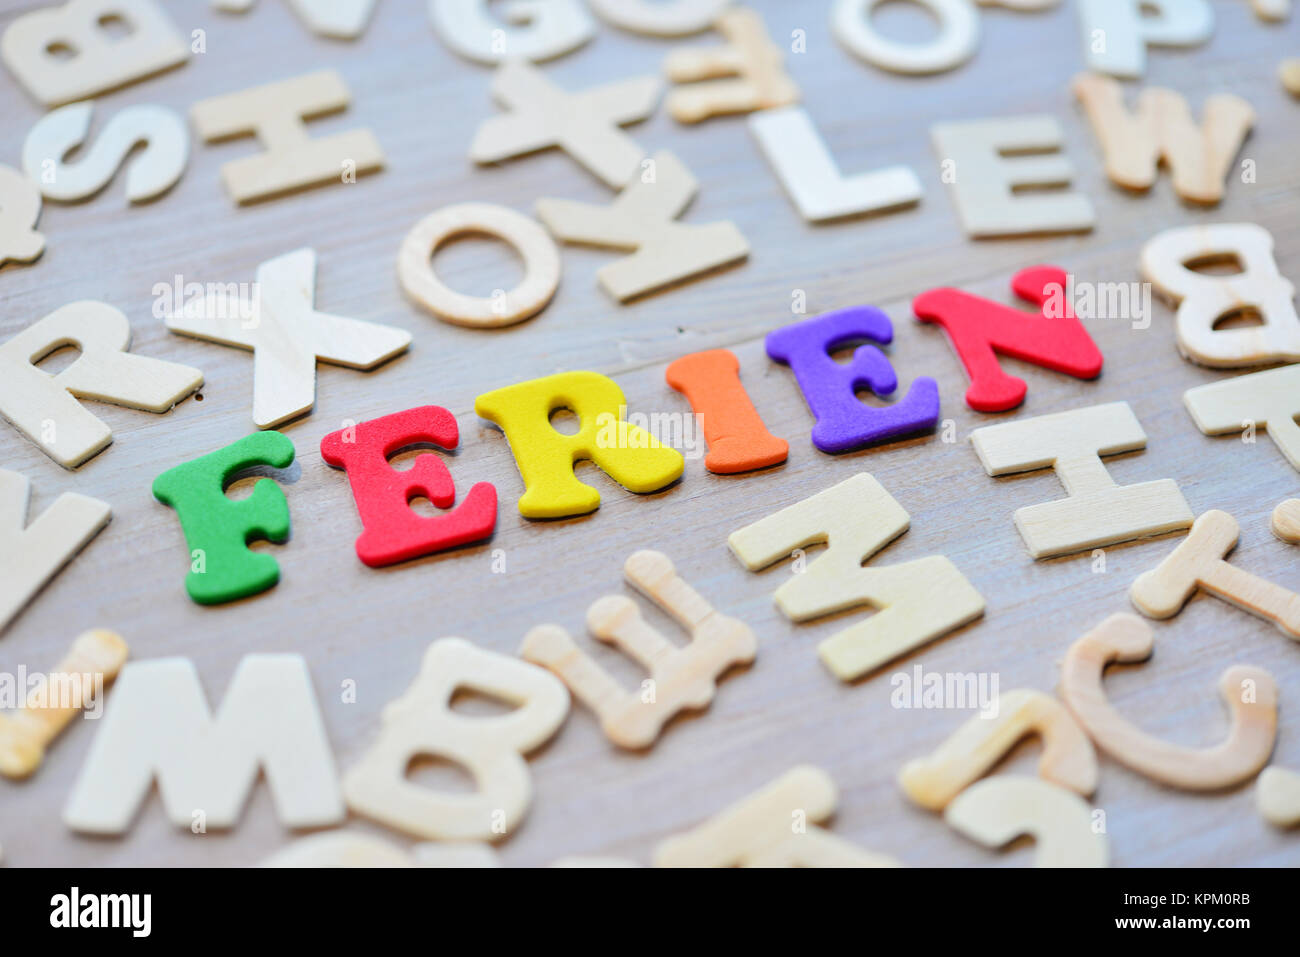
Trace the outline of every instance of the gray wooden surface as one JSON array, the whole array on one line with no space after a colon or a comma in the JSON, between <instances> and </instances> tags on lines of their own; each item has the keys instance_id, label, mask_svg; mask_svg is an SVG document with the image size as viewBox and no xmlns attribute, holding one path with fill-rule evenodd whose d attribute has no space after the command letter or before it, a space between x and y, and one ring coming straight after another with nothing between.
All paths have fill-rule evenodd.
<instances>
[{"instance_id":1,"label":"gray wooden surface","mask_svg":"<svg viewBox=\"0 0 1300 957\"><path fill-rule=\"evenodd\" d=\"M1147 196L1129 196L1106 182L1095 142L1067 88L1082 63L1074 3L1037 15L982 8L980 51L966 67L930 78L893 77L853 59L829 36L827 3L757 2L778 42L804 29L808 52L788 58L808 109L845 172L905 162L923 179L925 199L911 211L815 227L800 221L738 117L683 128L662 112L630 131L646 150L673 149L702 183L688 220L734 219L753 245L748 264L623 307L596 288L594 272L615 254L566 246L560 293L540 317L504 332L464 331L406 304L394 276L398 244L417 218L452 201L487 200L527 212L542 195L608 202L608 190L558 150L483 169L466 159L475 126L490 113L490 70L449 53L413 0L381 0L369 31L355 43L314 38L279 0L263 0L246 16L219 14L198 0L166 4L182 30L206 29L208 50L177 70L102 98L96 121L133 102L173 106L332 65L355 95L350 111L313 123L314 134L369 125L389 157L383 173L239 210L222 193L218 166L257 149L253 141L199 145L179 186L153 205L126 209L121 178L88 203L46 206L44 259L0 273L0 334L5 338L72 299L100 298L129 314L137 351L201 367L204 390L163 417L94 405L116 434L112 446L76 472L65 472L6 425L0 463L32 478L34 510L73 489L111 502L113 522L0 637L0 669L48 667L78 632L97 625L120 631L135 657L191 656L214 703L244 653L299 651L307 657L340 768L350 767L376 736L380 708L407 687L430 640L453 634L510 654L533 624L555 621L581 637L586 604L621 585L621 559L639 547L661 548L719 609L750 621L761 639L757 663L725 680L709 713L674 722L650 753L624 754L608 743L583 707L529 763L536 795L522 827L499 845L504 863L542 865L564 854L611 854L648 862L653 845L805 761L826 768L842 790L834 832L913 865L1028 865L1027 841L1004 853L977 847L904 799L894 779L902 763L935 747L968 714L891 708L890 676L899 670L997 673L1001 688L1053 689L1066 646L1105 615L1128 609L1127 586L1175 545L1175 538L1109 549L1100 575L1087 556L1032 562L1011 523L1014 509L1063 494L1051 472L994 480L985 475L966 437L972 429L1001 419L964 408L965 376L940 330L912 319L910 297L944 283L1010 302L1009 276L1022 266L1050 261L1091 282L1136 281L1138 247L1159 229L1189 223L1255 221L1273 232L1282 273L1300 280L1300 108L1276 82L1277 61L1300 52L1297 23L1263 24L1244 2L1215 1L1216 35L1195 51L1152 51L1147 82L1174 86L1195 102L1225 89L1246 97L1260 116L1242 156L1256 161L1257 182L1231 181L1222 207L1204 211L1179 204L1165 176ZM285 428L299 455L287 485L293 539L267 549L281 561L282 582L264 595L225 607L199 608L184 595L185 549L176 516L149 495L157 473L251 432L251 362L246 352L170 335L151 311L155 282L250 282L259 262L307 244L319 251L318 307L411 330L411 352L370 375L322 365L315 413ZM691 351L720 345L737 351L745 384L770 429L792 445L785 466L747 477L712 476L694 459L679 484L657 495L633 496L585 466L604 503L592 516L530 523L513 506L523 486L503 437L472 414L476 394L567 368L612 374L638 412L688 410L663 381L664 364ZM884 564L944 552L987 598L985 618L852 685L840 684L816 659L816 644L861 611L796 626L782 618L770 598L790 566L749 574L726 549L727 533L862 470L874 474L911 513L912 529L875 559ZM1183 390L1224 376L1183 361L1175 350L1171 310L1158 304L1148 330L1104 318L1086 323L1107 358L1102 378L1088 384L1008 361L1031 387L1017 418L1126 398L1150 436L1146 452L1107 460L1117 482L1175 478L1196 512L1221 507L1241 520L1240 566L1297 588L1296 550L1269 535L1268 513L1300 483L1271 442L1202 437L1180 403ZM492 541L379 572L361 566L352 549L360 526L345 477L322 463L317 443L345 419L361 420L425 403L443 404L459 417L463 447L449 462L462 495L473 481L493 481L503 502ZM891 353L904 386L919 374L936 376L959 441L929 436L835 457L810 446L810 416L789 371L766 360L761 337L789 321L793 290L805 291L809 315L862 302L884 307L897 326ZM932 122L1039 112L1060 116L1079 187L1095 201L1100 222L1088 236L974 242L963 236L928 140ZM1220 740L1227 724L1215 680L1234 661L1266 666L1282 688L1276 762L1300 768L1300 651L1275 629L1203 594L1158 631L1153 660L1107 673L1112 701L1143 728L1189 746ZM0 782L0 840L9 864L250 865L290 840L260 784L236 829L197 836L168 826L155 793L126 837L89 840L66 831L58 815L96 729L77 721L28 783ZM1250 786L1205 796L1162 788L1104 758L1096 806L1105 809L1115 865L1297 864L1300 839L1263 823ZM671 44L603 27L593 43L545 68L569 88L656 70ZM520 269L505 246L471 239L437 254L437 267L458 289L482 295L514 283ZM0 160L17 166L24 134L42 113L7 74L0 81ZM925 35L921 16L888 8L882 21L901 35ZM1032 774L1039 746L1025 742L1000 769ZM420 779L468 788L460 771L433 767ZM636 671L605 648L596 657L629 683ZM0 0L0 29L34 3ZM341 703L344 680L357 681L357 703ZM507 573L492 573L493 550L505 551ZM406 838L355 819L350 828Z\"/></svg>"}]
</instances>

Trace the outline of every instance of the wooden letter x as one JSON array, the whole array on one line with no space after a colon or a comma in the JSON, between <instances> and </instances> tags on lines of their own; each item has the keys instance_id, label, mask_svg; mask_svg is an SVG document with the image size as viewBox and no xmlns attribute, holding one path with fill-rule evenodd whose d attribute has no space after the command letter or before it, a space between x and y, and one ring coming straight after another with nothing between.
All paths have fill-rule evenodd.
<instances>
[{"instance_id":1,"label":"wooden letter x","mask_svg":"<svg viewBox=\"0 0 1300 957\"><path fill-rule=\"evenodd\" d=\"M1019 508L1014 521L1031 555L1037 559L1063 555L1189 527L1193 516L1175 481L1166 479L1118 487L1099 457L1145 448L1146 436L1127 402L1117 402L980 428L972 432L971 441L988 474L994 476L1053 467L1068 493L1068 498Z\"/></svg>"},{"instance_id":2,"label":"wooden letter x","mask_svg":"<svg viewBox=\"0 0 1300 957\"><path fill-rule=\"evenodd\" d=\"M1240 528L1232 515L1212 509L1197 518L1187 538L1155 568L1138 576L1131 587L1130 596L1135 606L1149 617L1160 619L1174 616L1199 587L1250 613L1273 622L1292 639L1300 639L1300 595L1237 568L1224 559L1237 543Z\"/></svg>"},{"instance_id":3,"label":"wooden letter x","mask_svg":"<svg viewBox=\"0 0 1300 957\"><path fill-rule=\"evenodd\" d=\"M774 592L777 605L792 621L803 621L866 604L880 609L868 619L834 634L819 645L820 658L835 675L846 682L877 669L893 659L983 615L985 601L950 560L939 554L884 568L863 568L863 563L908 528L909 515L873 476L864 472L731 534L727 543L746 568L754 572L810 545L826 542L827 550Z\"/></svg>"},{"instance_id":4,"label":"wooden letter x","mask_svg":"<svg viewBox=\"0 0 1300 957\"><path fill-rule=\"evenodd\" d=\"M490 118L480 124L469 152L475 163L490 163L558 145L612 189L622 189L638 170L645 151L617 127L645 119L653 110L662 85L658 76L638 76L569 95L550 82L540 70L523 60L508 60L499 68L492 82L493 96L512 112Z\"/></svg>"},{"instance_id":5,"label":"wooden letter x","mask_svg":"<svg viewBox=\"0 0 1300 957\"><path fill-rule=\"evenodd\" d=\"M691 643L682 648L673 645L643 619L635 603L623 596L607 596L590 605L587 616L588 627L598 639L617 645L651 672L651 677L639 694L627 693L612 676L580 650L568 633L559 626L545 625L532 629L526 637L520 655L558 675L579 699L598 714L607 738L624 748L648 747L657 739L665 723L680 710L706 708L713 699L716 679L734 665L751 662L757 651L753 633L743 622L720 614L678 575L668 556L656 551L638 551L628 558L623 569L629 582L659 605L691 632Z\"/></svg>"},{"instance_id":6,"label":"wooden letter x","mask_svg":"<svg viewBox=\"0 0 1300 957\"><path fill-rule=\"evenodd\" d=\"M536 205L537 215L554 235L566 242L636 250L632 256L601 268L597 274L599 284L620 303L670 284L744 259L749 251L748 243L733 222L725 221L701 225L680 224L673 220L688 206L698 189L697 181L671 152L657 152L639 178L634 178L609 207L562 199L539 199Z\"/></svg>"},{"instance_id":7,"label":"wooden letter x","mask_svg":"<svg viewBox=\"0 0 1300 957\"><path fill-rule=\"evenodd\" d=\"M315 398L317 360L368 371L405 350L411 341L410 333L392 327L328 314L314 310L316 255L313 249L304 248L262 263L258 269L254 302L242 305L224 294L211 293L201 302L190 302L166 318L166 326L174 332L254 351L254 384L253 419L258 428L269 429L312 410Z\"/></svg>"},{"instance_id":8,"label":"wooden letter x","mask_svg":"<svg viewBox=\"0 0 1300 957\"><path fill-rule=\"evenodd\" d=\"M30 599L66 564L106 526L112 514L107 503L76 493L65 492L45 511L30 524L26 525L30 488L27 478L19 473L0 468L0 632L6 627Z\"/></svg>"}]
</instances>

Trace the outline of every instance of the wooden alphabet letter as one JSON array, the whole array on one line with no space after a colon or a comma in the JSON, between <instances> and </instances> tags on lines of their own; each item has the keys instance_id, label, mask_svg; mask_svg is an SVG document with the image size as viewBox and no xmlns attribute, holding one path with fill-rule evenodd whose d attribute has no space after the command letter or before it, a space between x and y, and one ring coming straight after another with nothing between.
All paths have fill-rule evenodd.
<instances>
[{"instance_id":1,"label":"wooden alphabet letter","mask_svg":"<svg viewBox=\"0 0 1300 957\"><path fill-rule=\"evenodd\" d=\"M483 650L458 637L435 640L425 654L419 675L405 694L385 707L380 736L366 756L344 776L343 791L351 810L414 836L430 840L499 841L521 821L531 799L531 782L524 755L542 745L563 723L570 705L565 685L545 670L518 659ZM409 780L405 774L412 759L422 755L448 759L464 766L474 777L480 789L472 796L436 793ZM460 687L506 701L515 708L502 716L462 717L451 709L451 698Z\"/></svg>"},{"instance_id":2,"label":"wooden alphabet letter","mask_svg":"<svg viewBox=\"0 0 1300 957\"><path fill-rule=\"evenodd\" d=\"M721 615L678 575L669 557L659 552L644 550L630 555L623 568L628 581L691 632L690 644L676 647L645 621L634 602L622 596L606 596L590 606L587 616L588 627L598 639L618 646L651 673L640 694L626 692L598 663L581 651L566 630L553 624L533 628L524 639L521 656L554 672L580 700L597 713L607 737L623 748L640 748L652 745L668 720L681 710L706 708L714 697L716 680L732 666L753 661L757 642L749 627L737 619Z\"/></svg>"},{"instance_id":3,"label":"wooden alphabet letter","mask_svg":"<svg viewBox=\"0 0 1300 957\"><path fill-rule=\"evenodd\" d=\"M168 818L177 827L195 828L201 814L204 827L233 828L261 771L266 777L280 822L295 829L339 824L346 815L337 780L337 772L304 658L294 654L250 654L241 659L217 715L213 716L190 658L165 658L127 664L122 670L95 739L63 813L64 823L73 830L94 834L126 833L156 778Z\"/></svg>"},{"instance_id":4,"label":"wooden alphabet letter","mask_svg":"<svg viewBox=\"0 0 1300 957\"><path fill-rule=\"evenodd\" d=\"M748 243L733 222L725 221L699 225L675 222L699 190L697 181L673 154L662 150L649 159L641 175L626 186L612 205L602 206L562 199L539 199L535 211L550 231L565 242L636 251L631 255L597 271L598 284L621 303L669 285L744 260L750 251Z\"/></svg>"},{"instance_id":5,"label":"wooden alphabet letter","mask_svg":"<svg viewBox=\"0 0 1300 957\"><path fill-rule=\"evenodd\" d=\"M66 492L28 525L30 483L22 473L0 469L0 633L43 586L108 524L112 511L107 503L76 493Z\"/></svg>"},{"instance_id":6,"label":"wooden alphabet letter","mask_svg":"<svg viewBox=\"0 0 1300 957\"><path fill-rule=\"evenodd\" d=\"M734 554L751 571L760 570L809 545L826 543L828 549L776 590L776 605L793 621L802 621L867 604L878 610L866 620L850 626L820 643L819 657L838 678L847 682L877 669L893 659L981 616L985 601L949 559L935 555L884 568L866 568L863 563L908 528L908 514L872 475L862 473L731 534L727 541Z\"/></svg>"},{"instance_id":7,"label":"wooden alphabet letter","mask_svg":"<svg viewBox=\"0 0 1300 957\"><path fill-rule=\"evenodd\" d=\"M128 353L132 332L125 314L107 304L88 300L71 303L56 310L0 345L0 414L66 469L76 468L112 443L112 432L106 424L79 404L80 397L162 414L203 385L203 376L199 370L183 365ZM80 349L78 359L54 376L35 365L66 344Z\"/></svg>"},{"instance_id":8,"label":"wooden alphabet letter","mask_svg":"<svg viewBox=\"0 0 1300 957\"><path fill-rule=\"evenodd\" d=\"M251 134L260 140L266 152L227 162L220 171L227 191L239 205L330 182L342 182L348 169L358 176L383 168L384 152L369 129L356 129L322 138L313 138L308 135L303 119L342 110L350 104L351 95L341 75L330 69L200 101L191 107L191 119L200 137L206 141L220 141Z\"/></svg>"},{"instance_id":9,"label":"wooden alphabet letter","mask_svg":"<svg viewBox=\"0 0 1300 957\"><path fill-rule=\"evenodd\" d=\"M1300 360L1300 322L1294 304L1295 286L1279 272L1273 253L1273 240L1268 231L1252 223L1181 226L1160 232L1143 246L1140 256L1141 274L1177 306L1176 323L1178 349L1189 360L1209 367L1230 368ZM1222 260L1236 261L1242 271L1221 277L1193 271L1188 265ZM1237 328L1216 328L1223 320L1243 314L1255 314L1261 323Z\"/></svg>"},{"instance_id":10,"label":"wooden alphabet letter","mask_svg":"<svg viewBox=\"0 0 1300 957\"><path fill-rule=\"evenodd\" d=\"M184 64L190 48L159 4L151 0L70 0L62 6L39 8L15 17L0 40L0 56L24 88L47 108L95 96ZM113 36L106 28L114 22L130 28L126 36Z\"/></svg>"},{"instance_id":11,"label":"wooden alphabet letter","mask_svg":"<svg viewBox=\"0 0 1300 957\"><path fill-rule=\"evenodd\" d=\"M862 850L816 825L833 815L839 796L831 777L819 768L799 765L753 794L733 804L690 831L662 842L654 852L655 867L897 867L893 858Z\"/></svg>"},{"instance_id":12,"label":"wooden alphabet letter","mask_svg":"<svg viewBox=\"0 0 1300 957\"><path fill-rule=\"evenodd\" d=\"M1102 683L1105 668L1112 662L1131 663L1149 659L1155 643L1150 627L1141 619L1130 614L1118 614L1109 617L1070 646L1061 670L1061 695L1098 747L1125 765L1161 783L1193 791L1223 789L1253 777L1266 764L1273 749L1277 719L1277 689L1270 674L1253 666L1231 666L1222 673L1218 687L1233 720L1229 736L1216 746L1199 749L1171 744L1139 729L1120 714L1107 699Z\"/></svg>"},{"instance_id":13,"label":"wooden alphabet letter","mask_svg":"<svg viewBox=\"0 0 1300 957\"><path fill-rule=\"evenodd\" d=\"M1053 467L1068 493L1067 498L1017 509L1014 522L1033 558L1049 558L1189 527L1194 517L1175 481L1166 479L1118 487L1099 457L1144 448L1147 437L1127 402L1116 402L979 428L971 434L972 443L988 474L994 476Z\"/></svg>"}]
</instances>

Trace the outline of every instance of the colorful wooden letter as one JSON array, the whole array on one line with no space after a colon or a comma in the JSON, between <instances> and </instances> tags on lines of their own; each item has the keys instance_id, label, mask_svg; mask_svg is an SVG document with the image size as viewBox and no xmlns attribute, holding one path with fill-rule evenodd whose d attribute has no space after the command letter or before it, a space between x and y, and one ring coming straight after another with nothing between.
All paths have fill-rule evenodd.
<instances>
[{"instance_id":1,"label":"colorful wooden letter","mask_svg":"<svg viewBox=\"0 0 1300 957\"><path fill-rule=\"evenodd\" d=\"M0 469L0 633L43 586L108 524L112 512L108 503L76 493L65 492L30 524L26 522L29 505L30 483L22 473Z\"/></svg>"},{"instance_id":2,"label":"colorful wooden letter","mask_svg":"<svg viewBox=\"0 0 1300 957\"><path fill-rule=\"evenodd\" d=\"M167 329L180 334L254 351L253 421L261 429L271 428L311 411L315 401L317 360L368 371L408 349L411 333L389 326L324 313L315 309L316 252L306 247L262 263L258 268L255 300L249 305L224 294L210 292L202 301L177 304L176 311L166 317Z\"/></svg>"},{"instance_id":3,"label":"colorful wooden letter","mask_svg":"<svg viewBox=\"0 0 1300 957\"><path fill-rule=\"evenodd\" d=\"M1145 448L1147 437L1127 402L1116 402L979 428L973 432L970 439L988 475L995 476L1053 467L1068 493L1067 498L1017 509L1014 521L1031 555L1037 559L1059 556L1185 528L1192 524L1192 512L1174 480L1164 479L1127 486L1117 486L1099 457Z\"/></svg>"},{"instance_id":4,"label":"colorful wooden letter","mask_svg":"<svg viewBox=\"0 0 1300 957\"><path fill-rule=\"evenodd\" d=\"M665 377L668 385L686 396L701 423L709 449L705 459L705 467L712 473L730 474L768 467L784 462L788 454L788 442L769 433L739 379L739 360L727 349L714 349L691 354L675 360L666 368Z\"/></svg>"},{"instance_id":5,"label":"colorful wooden letter","mask_svg":"<svg viewBox=\"0 0 1300 957\"><path fill-rule=\"evenodd\" d=\"M613 677L580 649L563 627L547 624L530 630L523 643L521 656L555 673L583 703L596 712L608 739L626 749L652 746L666 722L683 709L706 709L715 695L717 678L733 666L753 661L757 648L752 630L740 620L720 614L678 575L669 557L659 552L642 550L630 555L623 568L628 581L691 632L691 642L683 648L673 645L643 619L635 603L623 596L607 596L590 605L587 616L588 629L600 640L618 646L651 673L638 694L625 691Z\"/></svg>"},{"instance_id":6,"label":"colorful wooden letter","mask_svg":"<svg viewBox=\"0 0 1300 957\"><path fill-rule=\"evenodd\" d=\"M1081 74L1073 79L1073 91L1083 105L1103 151L1107 174L1115 184L1141 192L1153 186L1162 159L1172 172L1175 192L1187 201L1213 205L1222 199L1225 179L1237 153L1254 123L1255 113L1248 102L1232 94L1216 94L1205 101L1203 123L1199 128L1193 121L1187 101L1174 90L1150 87L1141 92L1136 113L1130 113L1125 106L1122 88L1115 79L1094 74Z\"/></svg>"},{"instance_id":7,"label":"colorful wooden letter","mask_svg":"<svg viewBox=\"0 0 1300 957\"><path fill-rule=\"evenodd\" d=\"M203 383L202 373L191 367L128 353L132 331L125 315L107 304L88 300L71 303L44 317L0 346L0 414L61 465L72 470L112 443L112 432L106 424L79 404L78 396L155 413L168 412L180 400L196 391ZM74 362L54 376L36 367L36 363L65 345L75 345L81 352Z\"/></svg>"},{"instance_id":8,"label":"colorful wooden letter","mask_svg":"<svg viewBox=\"0 0 1300 957\"><path fill-rule=\"evenodd\" d=\"M190 116L198 135L205 141L223 141L237 136L256 135L266 151L223 164L220 175L230 196L240 204L271 198L285 193L330 182L342 182L384 167L384 152L369 129L356 129L316 139L307 134L304 119L345 109L351 101L350 93L341 75L330 69L200 101L191 107Z\"/></svg>"},{"instance_id":9,"label":"colorful wooden letter","mask_svg":"<svg viewBox=\"0 0 1300 957\"><path fill-rule=\"evenodd\" d=\"M478 396L474 404L477 414L497 424L505 434L526 487L518 505L521 515L530 518L556 518L586 514L601 504L598 491L575 478L573 466L577 461L590 460L630 492L646 493L658 490L677 480L684 470L684 458L674 449L662 445L651 433L625 421L626 398L614 380L594 372L578 371L557 374L513 385ZM566 408L580 420L579 430L573 435L562 434L549 423L553 413Z\"/></svg>"},{"instance_id":10,"label":"colorful wooden letter","mask_svg":"<svg viewBox=\"0 0 1300 957\"><path fill-rule=\"evenodd\" d=\"M603 206L562 199L538 199L535 212L551 232L565 242L636 251L631 255L597 270L598 283L620 303L666 286L746 259L750 245L733 222L723 221L700 225L675 222L699 190L697 180L673 154L662 150L648 160L642 174L627 185L612 205Z\"/></svg>"},{"instance_id":11,"label":"colorful wooden letter","mask_svg":"<svg viewBox=\"0 0 1300 957\"><path fill-rule=\"evenodd\" d=\"M260 464L285 469L294 461L294 444L280 432L253 433L225 447L159 474L153 484L153 495L176 511L190 552L191 564L186 579L187 593L199 604L217 604L261 593L279 581L279 565L273 556L248 550L247 543L261 539L277 543L288 541L291 520L284 494L272 479L258 479L248 497L238 501L229 499L224 491L234 474Z\"/></svg>"},{"instance_id":12,"label":"colorful wooden letter","mask_svg":"<svg viewBox=\"0 0 1300 957\"><path fill-rule=\"evenodd\" d=\"M460 436L454 415L438 406L422 406L344 428L322 438L320 450L325 463L346 470L364 528L355 545L359 560L371 567L380 567L487 538L495 527L497 504L496 488L488 483L476 483L460 506L452 509L456 490L450 471L436 455L427 452L418 456L409 469L398 471L389 464L389 457L404 448L425 442L449 451L457 447ZM420 495L449 513L423 517L412 510L409 503Z\"/></svg>"},{"instance_id":13,"label":"colorful wooden letter","mask_svg":"<svg viewBox=\"0 0 1300 957\"><path fill-rule=\"evenodd\" d=\"M1266 229L1251 223L1183 226L1163 231L1144 244L1140 256L1141 272L1160 292L1177 305L1176 324L1178 349L1189 360L1209 367L1230 368L1300 360L1300 322L1294 304L1295 286L1279 272L1273 253L1273 239ZM1188 268L1188 264L1209 262L1228 259L1239 264L1241 272L1223 276L1207 275ZM1261 320L1259 324L1233 328L1215 328L1224 319L1251 312Z\"/></svg>"},{"instance_id":14,"label":"colorful wooden letter","mask_svg":"<svg viewBox=\"0 0 1300 957\"><path fill-rule=\"evenodd\" d=\"M1236 568L1225 557L1238 543L1239 527L1232 515L1212 509L1196 519L1187 537L1157 567L1139 575L1131 587L1130 596L1135 606L1147 616L1160 619L1176 615L1199 587L1250 613L1272 622L1293 640L1300 640L1300 594Z\"/></svg>"},{"instance_id":15,"label":"colorful wooden letter","mask_svg":"<svg viewBox=\"0 0 1300 957\"><path fill-rule=\"evenodd\" d=\"M810 545L826 543L828 549L775 591L775 603L792 621L803 621L868 604L878 610L866 620L843 629L818 645L821 660L839 678L847 682L877 669L893 659L981 616L985 601L950 560L939 554L883 568L866 568L863 563L908 529L909 515L873 476L863 472L733 533L728 538L729 547L746 568L756 572Z\"/></svg>"},{"instance_id":16,"label":"colorful wooden letter","mask_svg":"<svg viewBox=\"0 0 1300 957\"><path fill-rule=\"evenodd\" d=\"M129 663L123 668L90 751L63 812L64 823L73 830L93 834L124 834L156 780L169 821L180 828L229 828L235 826L260 771L269 785L279 821L292 828L322 827L343 822L346 812L340 793L336 768L305 660L297 654L252 654L242 657L215 717L210 709L193 662L187 658L166 658Z\"/></svg>"},{"instance_id":17,"label":"colorful wooden letter","mask_svg":"<svg viewBox=\"0 0 1300 957\"><path fill-rule=\"evenodd\" d=\"M971 381L965 397L968 407L981 412L1001 412L1020 406L1028 389L1024 381L1003 371L996 357L997 352L1078 378L1091 379L1100 375L1104 358L1066 300L1067 273L1053 266L1034 266L1015 273L1011 284L1016 296L1040 306L1040 313L1035 315L947 287L927 291L912 301L918 320L942 325Z\"/></svg>"},{"instance_id":18,"label":"colorful wooden letter","mask_svg":"<svg viewBox=\"0 0 1300 957\"><path fill-rule=\"evenodd\" d=\"M531 779L523 756L539 747L554 735L568 714L569 697L564 685L547 671L515 658L483 650L460 638L443 638L432 643L424 656L420 672L405 694L385 707L380 735L370 750L343 778L343 792L351 810L411 835L429 840L499 841L521 821L531 800ZM410 781L406 773L411 760L425 754L457 762L472 774L479 788L475 794L439 793ZM451 709L452 696L461 687L513 704L509 713L484 717L463 716Z\"/></svg>"},{"instance_id":19,"label":"colorful wooden letter","mask_svg":"<svg viewBox=\"0 0 1300 957\"><path fill-rule=\"evenodd\" d=\"M886 345L893 340L892 323L883 311L867 305L835 311L773 331L765 338L768 357L790 365L816 421L811 436L813 444L823 452L838 453L932 429L938 420L940 408L937 383L930 377L917 377L904 398L888 407L872 407L860 401L857 390L868 387L876 396L887 396L895 391L899 382L887 356L873 344L859 345L848 364L840 364L829 354L839 346L859 338Z\"/></svg>"},{"instance_id":20,"label":"colorful wooden letter","mask_svg":"<svg viewBox=\"0 0 1300 957\"><path fill-rule=\"evenodd\" d=\"M838 802L838 791L829 775L817 767L799 765L753 794L733 804L690 831L665 840L654 850L655 867L897 867L897 861L884 855L868 852L816 825L831 818Z\"/></svg>"}]
</instances>

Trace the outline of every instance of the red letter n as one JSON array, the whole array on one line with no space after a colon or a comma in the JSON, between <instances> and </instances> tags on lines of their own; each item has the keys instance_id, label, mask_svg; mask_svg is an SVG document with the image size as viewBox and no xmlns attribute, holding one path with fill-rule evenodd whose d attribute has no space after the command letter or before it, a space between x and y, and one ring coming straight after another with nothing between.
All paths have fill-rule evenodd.
<instances>
[{"instance_id":1,"label":"red letter n","mask_svg":"<svg viewBox=\"0 0 1300 957\"><path fill-rule=\"evenodd\" d=\"M951 288L940 288L925 292L913 301L913 309L919 321L939 323L945 330L972 383L964 396L969 407L980 412L997 412L1012 409L1025 400L1026 382L1001 370L996 352L1078 378L1091 379L1101 374L1103 356L1071 308L1065 270L1051 266L1033 266L1015 273L1011 284L1016 296L1040 306L1040 312L1035 315Z\"/></svg>"}]
</instances>

